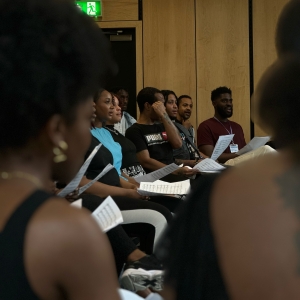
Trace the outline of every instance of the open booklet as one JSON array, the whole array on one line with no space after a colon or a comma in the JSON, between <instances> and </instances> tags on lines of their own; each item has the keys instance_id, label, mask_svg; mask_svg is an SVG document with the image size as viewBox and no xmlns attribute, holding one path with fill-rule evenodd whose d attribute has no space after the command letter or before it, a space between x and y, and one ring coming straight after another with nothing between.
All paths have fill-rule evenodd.
<instances>
[{"instance_id":1,"label":"open booklet","mask_svg":"<svg viewBox=\"0 0 300 300\"><path fill-rule=\"evenodd\" d=\"M115 227L123 222L123 218L120 210L112 198L109 196L104 200L92 214L93 217L96 221L102 230L102 231L106 232ZM82 199L79 199L71 203L71 206L79 208L79 209L82 208Z\"/></svg>"},{"instance_id":2,"label":"open booklet","mask_svg":"<svg viewBox=\"0 0 300 300\"><path fill-rule=\"evenodd\" d=\"M225 167L216 162L213 159L207 158L201 161L192 168L195 169L196 169L201 172L219 172L227 168L225 168Z\"/></svg>"},{"instance_id":3,"label":"open booklet","mask_svg":"<svg viewBox=\"0 0 300 300\"><path fill-rule=\"evenodd\" d=\"M103 144L98 144L94 149L84 163L74 178L57 196L64 197L75 190L78 186L90 163L95 155L98 151L102 145Z\"/></svg>"},{"instance_id":4,"label":"open booklet","mask_svg":"<svg viewBox=\"0 0 300 300\"><path fill-rule=\"evenodd\" d=\"M102 170L103 171L99 174L92 180L85 185L79 188L78 193L77 195L79 196L81 194L86 190L107 173L112 169L115 167L110 164L109 164ZM69 186L66 186L57 196L64 197L75 190L76 188L72 190L71 189L72 188L65 189ZM81 180L83 176L83 174L80 179ZM70 192L67 191L71 190ZM73 189L73 186L72 187Z\"/></svg>"},{"instance_id":5,"label":"open booklet","mask_svg":"<svg viewBox=\"0 0 300 300\"><path fill-rule=\"evenodd\" d=\"M218 158L225 150L229 145L232 140L234 136L234 134L229 134L231 135L225 135L219 136L219 138L215 146L212 154L211 157L212 160L217 160Z\"/></svg>"},{"instance_id":6,"label":"open booklet","mask_svg":"<svg viewBox=\"0 0 300 300\"><path fill-rule=\"evenodd\" d=\"M106 232L115 227L123 222L123 218L120 210L112 198L110 196L106 198L104 202L100 204L98 208L92 213L92 215L103 231Z\"/></svg>"},{"instance_id":7,"label":"open booklet","mask_svg":"<svg viewBox=\"0 0 300 300\"><path fill-rule=\"evenodd\" d=\"M102 145L103 144L98 144L94 149L84 163L72 181L62 190L58 193L58 196L63 197L67 196L68 194L72 192L77 188L87 169L95 155L98 151ZM79 189L79 191L78 196L82 193L93 184L93 183L99 179L112 169L114 167L110 164L106 166L106 167L99 175L90 182L84 186Z\"/></svg>"},{"instance_id":8,"label":"open booklet","mask_svg":"<svg viewBox=\"0 0 300 300\"><path fill-rule=\"evenodd\" d=\"M239 155L241 155L256 149L266 144L270 139L270 137L268 136L264 137L255 137L245 146L236 153Z\"/></svg>"},{"instance_id":9,"label":"open booklet","mask_svg":"<svg viewBox=\"0 0 300 300\"><path fill-rule=\"evenodd\" d=\"M180 168L179 166L174 163L173 163L164 167L152 172L142 176L137 177L133 178L139 183L144 182L153 182L166 176Z\"/></svg>"},{"instance_id":10,"label":"open booklet","mask_svg":"<svg viewBox=\"0 0 300 300\"><path fill-rule=\"evenodd\" d=\"M137 189L139 194L146 196L169 195L183 195L187 194L190 188L190 180L188 179L183 181L178 182L170 183L158 180L152 183L148 182L142 182L140 183L140 187Z\"/></svg>"},{"instance_id":11,"label":"open booklet","mask_svg":"<svg viewBox=\"0 0 300 300\"><path fill-rule=\"evenodd\" d=\"M86 190L102 177L112 169L115 167L110 164L108 164L102 171L102 172L95 177L95 178L85 185L80 188L79 187L78 195L82 194L85 190Z\"/></svg>"}]
</instances>

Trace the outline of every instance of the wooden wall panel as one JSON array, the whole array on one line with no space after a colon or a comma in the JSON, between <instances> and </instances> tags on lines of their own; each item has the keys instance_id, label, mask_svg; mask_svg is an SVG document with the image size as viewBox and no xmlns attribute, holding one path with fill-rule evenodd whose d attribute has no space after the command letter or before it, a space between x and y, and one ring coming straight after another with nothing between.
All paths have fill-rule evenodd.
<instances>
[{"instance_id":1,"label":"wooden wall panel","mask_svg":"<svg viewBox=\"0 0 300 300\"><path fill-rule=\"evenodd\" d=\"M198 124L203 121L213 116L214 110L210 98L211 91L220 86L226 86L232 89L234 108L232 120L239 123L243 128L246 140L247 142L250 137L250 88L249 65L249 41L248 18L248 0L226 0L218 1L206 0L196 1L196 37L197 59L197 99L198 103L197 108Z\"/></svg>"},{"instance_id":2,"label":"wooden wall panel","mask_svg":"<svg viewBox=\"0 0 300 300\"><path fill-rule=\"evenodd\" d=\"M283 7L289 0L253 0L253 54L254 62L253 60L254 68L254 89L261 76L267 68L275 61L277 57L275 47L275 34L278 17ZM255 136L265 136L266 134L259 126L255 125Z\"/></svg>"},{"instance_id":3,"label":"wooden wall panel","mask_svg":"<svg viewBox=\"0 0 300 300\"><path fill-rule=\"evenodd\" d=\"M102 4L103 14L102 18L100 18L100 21L113 21L138 20L138 0L102 0Z\"/></svg>"},{"instance_id":4,"label":"wooden wall panel","mask_svg":"<svg viewBox=\"0 0 300 300\"><path fill-rule=\"evenodd\" d=\"M181 94L188 94L194 99L194 111L191 120L193 125L196 126L196 69L195 46L195 4L194 0L143 0L143 46L144 52L144 86L153 86L162 89L167 89L174 90L178 96Z\"/></svg>"}]
</instances>

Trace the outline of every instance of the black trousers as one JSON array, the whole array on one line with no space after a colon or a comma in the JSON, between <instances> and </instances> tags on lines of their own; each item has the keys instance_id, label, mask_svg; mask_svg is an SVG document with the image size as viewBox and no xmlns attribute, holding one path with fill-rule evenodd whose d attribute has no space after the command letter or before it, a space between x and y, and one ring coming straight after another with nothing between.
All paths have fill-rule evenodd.
<instances>
[{"instance_id":1,"label":"black trousers","mask_svg":"<svg viewBox=\"0 0 300 300\"><path fill-rule=\"evenodd\" d=\"M114 256L118 275L122 269L123 265L127 260L127 258L137 247L130 237L138 237L140 241L140 249L148 254L153 253L153 244L155 233L155 229L153 225L145 223L134 223L115 227L108 232L107 231L107 236L110 242ZM154 210L160 213L164 216L168 223L172 220L172 215L166 207L154 202L147 201L123 197L113 197L120 210L126 210L147 209ZM105 200L95 195L87 194L81 195L82 201L82 206L92 212ZM153 197L154 201L163 202L171 208L175 210L178 204L178 199L169 197Z\"/></svg>"}]
</instances>

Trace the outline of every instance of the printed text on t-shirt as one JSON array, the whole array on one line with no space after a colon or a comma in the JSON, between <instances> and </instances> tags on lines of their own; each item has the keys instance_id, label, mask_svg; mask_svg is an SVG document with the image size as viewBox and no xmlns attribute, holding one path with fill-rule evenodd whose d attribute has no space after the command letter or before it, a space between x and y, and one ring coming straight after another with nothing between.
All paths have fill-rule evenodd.
<instances>
[{"instance_id":1,"label":"printed text on t-shirt","mask_svg":"<svg viewBox=\"0 0 300 300\"><path fill-rule=\"evenodd\" d=\"M162 144L167 142L167 137L165 132L162 133L154 134L145 135L145 139L146 139L148 146L154 145L157 144Z\"/></svg>"}]
</instances>

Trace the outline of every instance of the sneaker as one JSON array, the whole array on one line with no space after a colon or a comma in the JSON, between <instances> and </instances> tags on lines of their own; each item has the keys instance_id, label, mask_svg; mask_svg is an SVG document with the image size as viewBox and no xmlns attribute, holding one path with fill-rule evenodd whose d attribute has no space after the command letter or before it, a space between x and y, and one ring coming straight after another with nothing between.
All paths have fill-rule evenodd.
<instances>
[{"instance_id":1,"label":"sneaker","mask_svg":"<svg viewBox=\"0 0 300 300\"><path fill-rule=\"evenodd\" d=\"M147 288L151 288L156 291L159 291L163 289L163 267L161 263L157 259L154 255L147 255L141 259L137 261L127 263L124 268L124 271L120 279L120 283L122 288L135 292L137 291L144 290Z\"/></svg>"}]
</instances>

